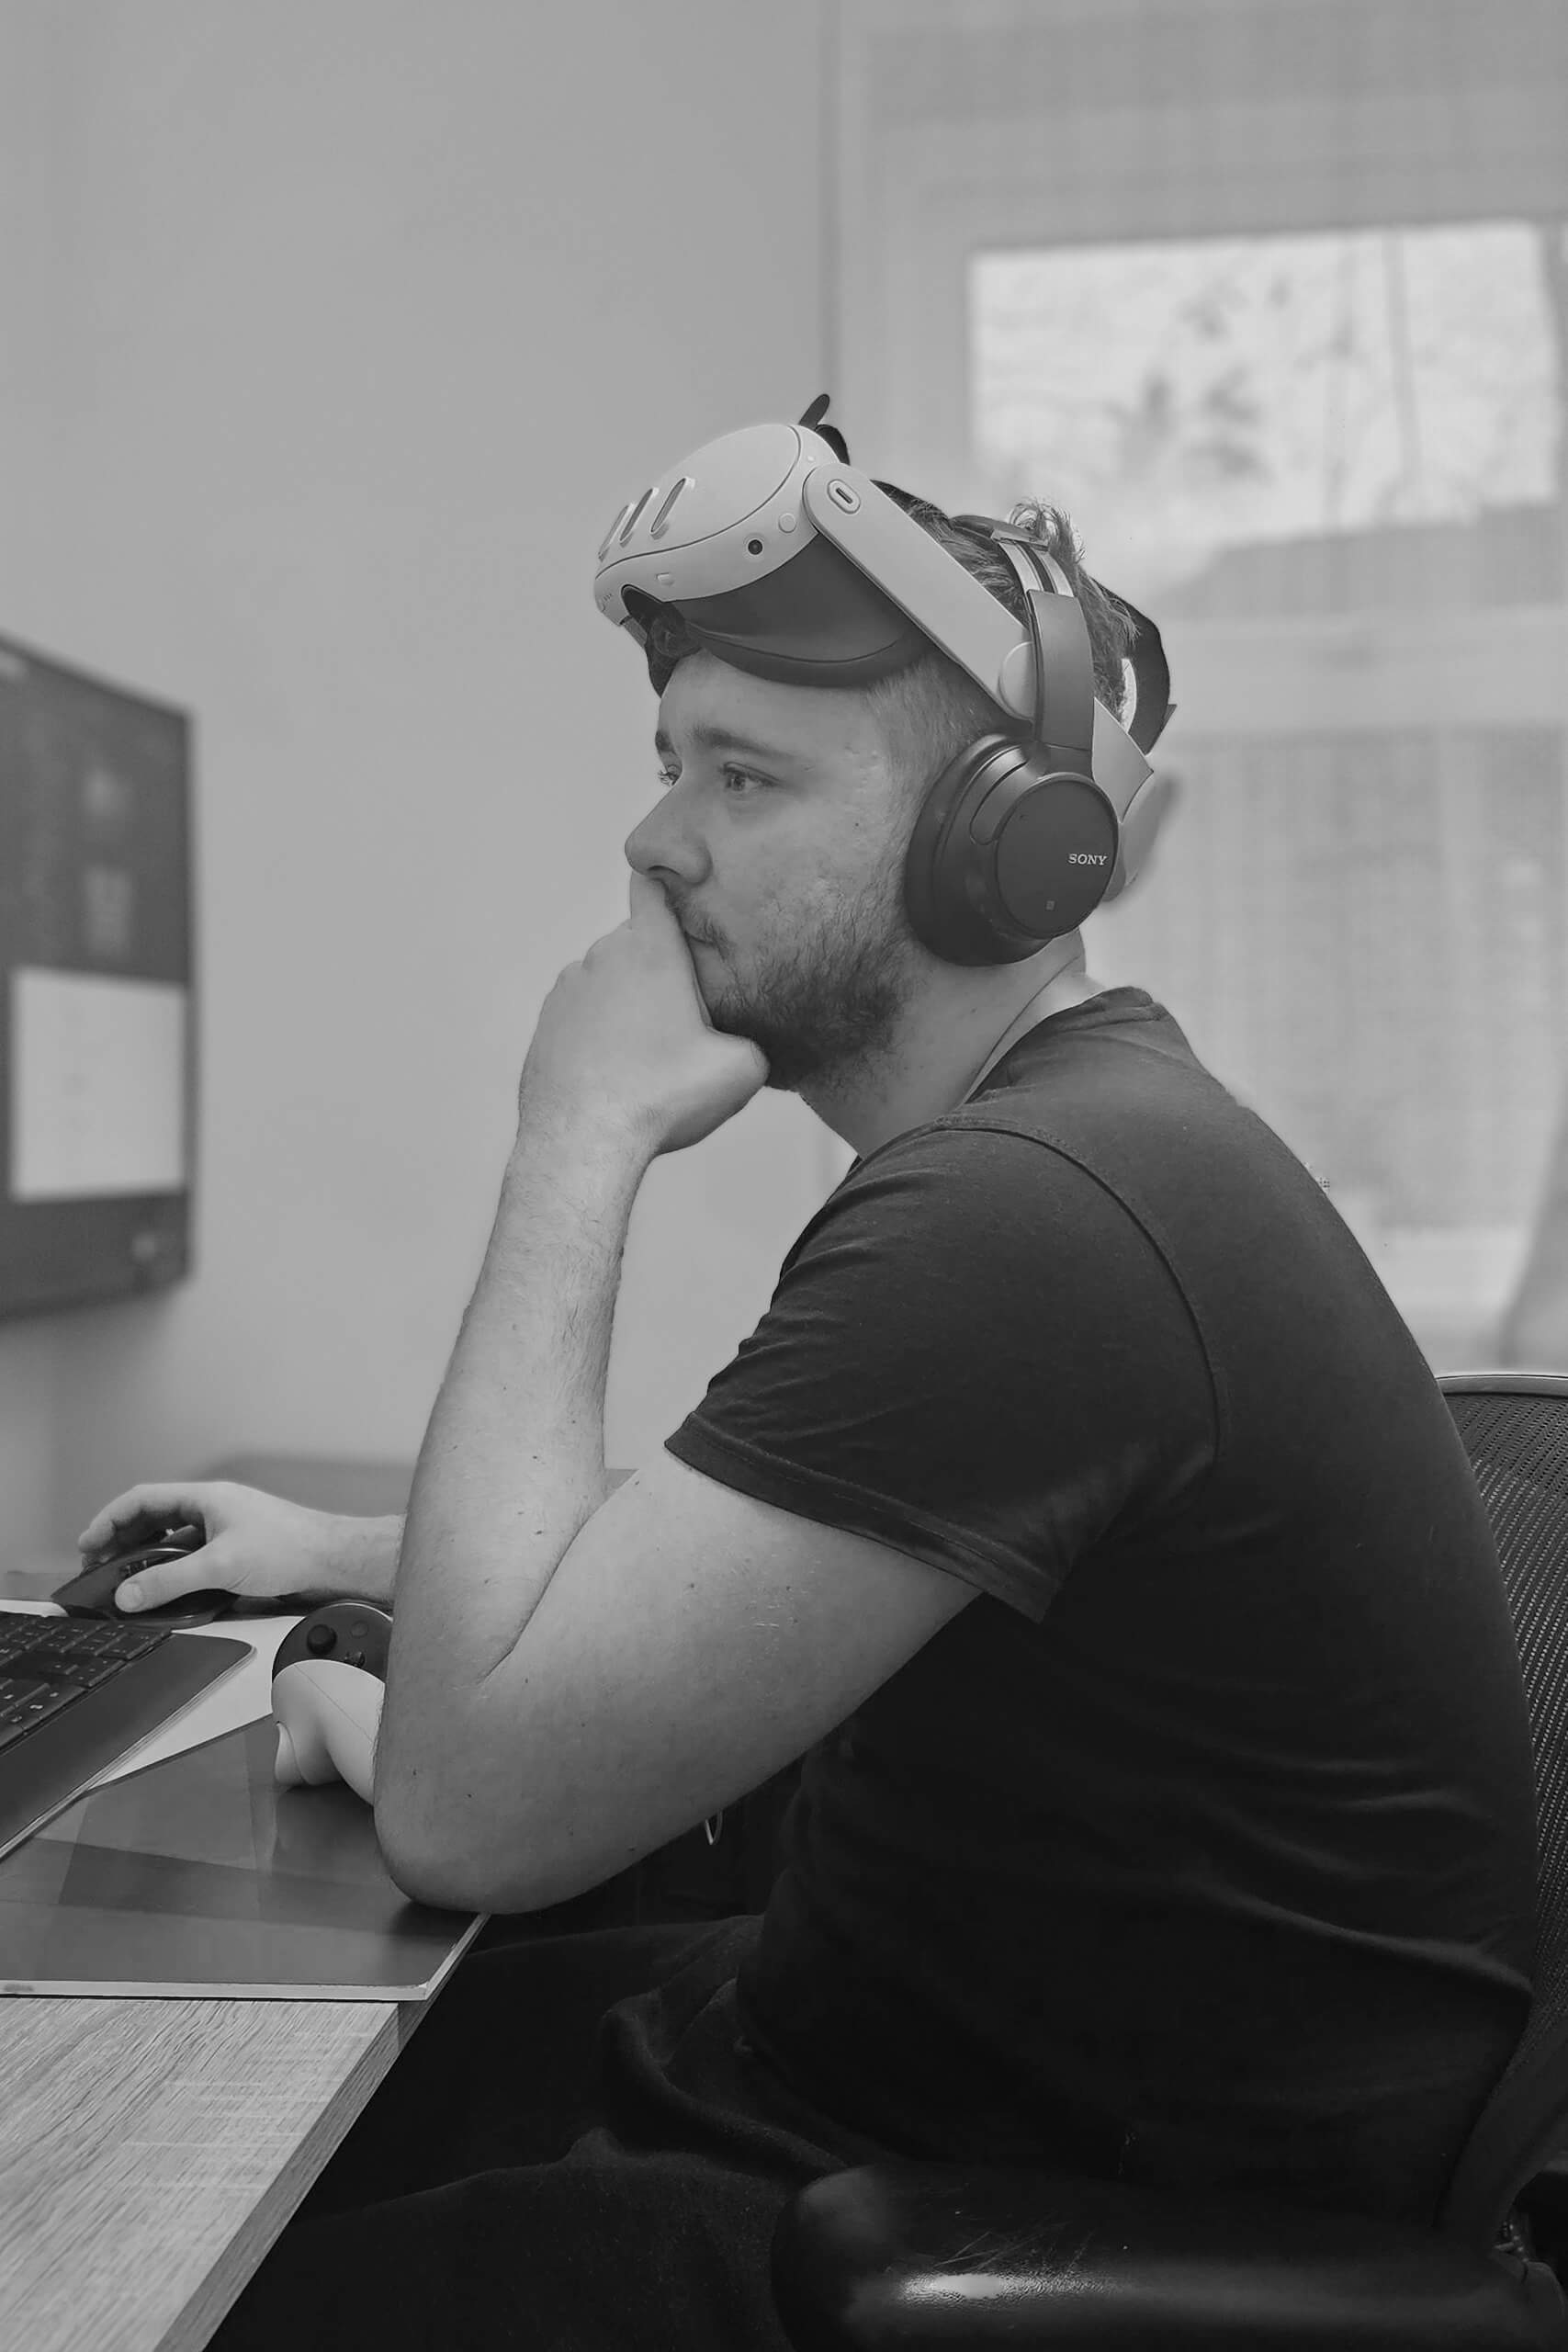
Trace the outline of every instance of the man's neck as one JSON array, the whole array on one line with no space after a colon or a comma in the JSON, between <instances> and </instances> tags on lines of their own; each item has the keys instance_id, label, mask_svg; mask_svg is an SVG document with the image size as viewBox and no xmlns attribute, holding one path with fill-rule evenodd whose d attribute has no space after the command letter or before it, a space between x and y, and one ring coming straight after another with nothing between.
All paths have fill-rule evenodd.
<instances>
[{"instance_id":1,"label":"man's neck","mask_svg":"<svg viewBox=\"0 0 1568 2352\"><path fill-rule=\"evenodd\" d=\"M980 1069L967 1085L961 1099L968 1102L1015 1043L1043 1021L1105 992L1105 986L1086 974L1080 951L1073 966L1053 976L1029 1000L987 1054Z\"/></svg>"},{"instance_id":2,"label":"man's neck","mask_svg":"<svg viewBox=\"0 0 1568 2352\"><path fill-rule=\"evenodd\" d=\"M803 1090L803 1098L820 1118L863 1159L900 1134L948 1112L968 1100L1011 1046L1040 1022L1104 992L1104 986L1086 974L1081 943L1076 943L1021 1003L971 1007L958 1019L943 1012L938 1035L923 1039L917 1033L894 1064L885 1065L874 1086L861 1085L837 1092Z\"/></svg>"}]
</instances>

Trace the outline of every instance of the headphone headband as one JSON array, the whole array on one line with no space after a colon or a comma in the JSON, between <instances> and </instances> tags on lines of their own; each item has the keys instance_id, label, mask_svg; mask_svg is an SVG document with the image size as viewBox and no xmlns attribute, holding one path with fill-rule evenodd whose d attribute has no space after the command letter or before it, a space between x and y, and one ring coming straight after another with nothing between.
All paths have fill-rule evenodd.
<instances>
[{"instance_id":1,"label":"headphone headband","mask_svg":"<svg viewBox=\"0 0 1568 2352\"><path fill-rule=\"evenodd\" d=\"M1049 552L1010 526L998 526L992 539L1019 579L1032 641L1034 704L1031 738L1034 743L1066 755L1069 762L1091 773L1095 703L1092 650L1084 616L1064 571Z\"/></svg>"}]
</instances>

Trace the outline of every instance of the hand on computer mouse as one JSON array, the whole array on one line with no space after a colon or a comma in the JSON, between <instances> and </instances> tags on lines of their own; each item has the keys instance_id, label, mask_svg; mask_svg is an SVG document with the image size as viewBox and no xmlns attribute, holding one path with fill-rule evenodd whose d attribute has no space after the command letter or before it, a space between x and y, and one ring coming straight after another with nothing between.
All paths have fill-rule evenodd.
<instances>
[{"instance_id":1,"label":"hand on computer mouse","mask_svg":"<svg viewBox=\"0 0 1568 2352\"><path fill-rule=\"evenodd\" d=\"M290 1602L311 1604L350 1592L386 1604L390 1593L367 1590L366 1531L383 1523L314 1510L233 1482L145 1483L124 1492L96 1515L77 1539L85 1567L102 1565L141 1545L168 1543L170 1530L185 1530L197 1547L139 1569L115 1594L116 1606L129 1613L158 1607L200 1589L217 1587L262 1611Z\"/></svg>"},{"instance_id":2,"label":"hand on computer mouse","mask_svg":"<svg viewBox=\"0 0 1568 2352\"><path fill-rule=\"evenodd\" d=\"M198 1537L197 1530L183 1531L185 1540L140 1546L89 1567L56 1589L51 1596L69 1614L82 1616L114 1616L118 1592L130 1578L140 1579L163 1564L183 1561ZM233 1614L237 1603L230 1592L205 1586L141 1611L140 1615L161 1625L190 1627L212 1623Z\"/></svg>"}]
</instances>

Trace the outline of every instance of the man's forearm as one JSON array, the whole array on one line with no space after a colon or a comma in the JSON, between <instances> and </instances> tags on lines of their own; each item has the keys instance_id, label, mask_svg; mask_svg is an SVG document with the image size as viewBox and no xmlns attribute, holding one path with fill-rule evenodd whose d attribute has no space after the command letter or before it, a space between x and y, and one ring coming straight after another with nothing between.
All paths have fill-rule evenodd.
<instances>
[{"instance_id":1,"label":"man's forearm","mask_svg":"<svg viewBox=\"0 0 1568 2352\"><path fill-rule=\"evenodd\" d=\"M342 1516L330 1597L358 1598L391 1610L405 1526L403 1514L375 1517ZM605 1470L606 1492L612 1491L634 1473L629 1466L620 1466Z\"/></svg>"},{"instance_id":2,"label":"man's forearm","mask_svg":"<svg viewBox=\"0 0 1568 2352\"><path fill-rule=\"evenodd\" d=\"M405 1519L400 1514L375 1518L342 1515L338 1519L333 1555L332 1596L360 1599L388 1608L391 1607Z\"/></svg>"},{"instance_id":3,"label":"man's forearm","mask_svg":"<svg viewBox=\"0 0 1568 2352\"><path fill-rule=\"evenodd\" d=\"M566 1550L616 1483L604 1464L604 1399L614 1312L629 1216L650 1158L625 1130L580 1123L569 1130L524 1125L508 1165L490 1247L419 1455L397 1569L394 1629L380 1754L388 1774L434 1758L430 1728L461 1710L490 1671L512 1653Z\"/></svg>"}]
</instances>

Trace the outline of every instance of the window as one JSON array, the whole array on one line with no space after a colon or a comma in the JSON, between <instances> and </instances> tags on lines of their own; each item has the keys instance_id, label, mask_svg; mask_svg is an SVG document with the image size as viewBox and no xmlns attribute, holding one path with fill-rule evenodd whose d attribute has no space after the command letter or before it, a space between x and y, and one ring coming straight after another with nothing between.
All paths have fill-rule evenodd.
<instances>
[{"instance_id":1,"label":"window","mask_svg":"<svg viewBox=\"0 0 1568 2352\"><path fill-rule=\"evenodd\" d=\"M1478 11L1457 0L984 0L937 8L844 0L841 20L840 410L858 459L949 504L996 513L1033 493L1068 509L1095 574L1159 620L1179 710L1159 747L1179 794L1145 881L1088 927L1090 970L1148 987L1181 1021L1201 1057L1323 1176L1435 1364L1568 1361L1568 1147L1560 1138L1568 1040L1568 608L1564 605L1568 247L1568 12L1520 0Z\"/></svg>"}]
</instances>

